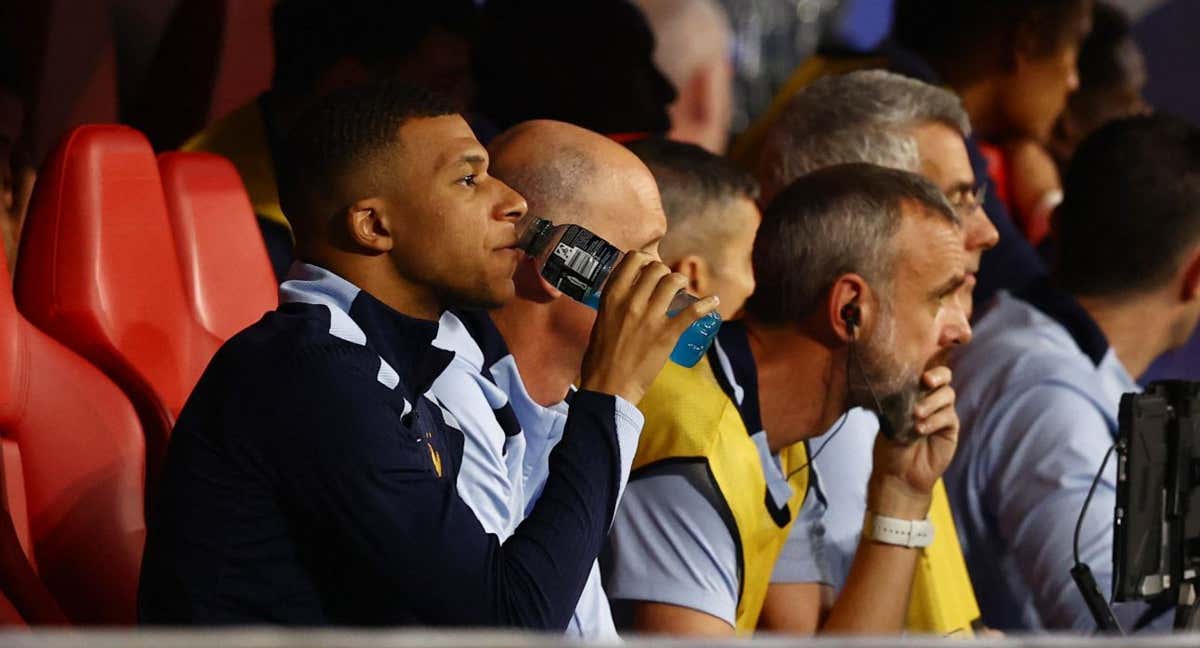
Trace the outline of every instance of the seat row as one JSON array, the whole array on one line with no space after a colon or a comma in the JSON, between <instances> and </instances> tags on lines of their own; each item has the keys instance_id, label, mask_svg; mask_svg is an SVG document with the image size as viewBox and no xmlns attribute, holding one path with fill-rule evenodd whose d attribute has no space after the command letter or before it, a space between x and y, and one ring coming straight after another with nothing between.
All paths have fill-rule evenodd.
<instances>
[{"instance_id":1,"label":"seat row","mask_svg":"<svg viewBox=\"0 0 1200 648\"><path fill-rule=\"evenodd\" d=\"M173 423L208 361L222 342L277 305L277 286L250 204L235 168L224 158L200 153L167 153L156 157L147 139L135 129L114 125L86 125L70 130L42 167L21 239L16 269L11 280L0 257L0 451L5 505L13 522L11 534L0 529L0 543L19 543L29 562L71 623L117 625L134 623L137 579L145 533L145 515ZM14 605L0 605L0 620L20 623L3 609L30 616L20 603L32 593L4 591ZM6 587L19 580L0 575Z\"/></svg>"}]
</instances>

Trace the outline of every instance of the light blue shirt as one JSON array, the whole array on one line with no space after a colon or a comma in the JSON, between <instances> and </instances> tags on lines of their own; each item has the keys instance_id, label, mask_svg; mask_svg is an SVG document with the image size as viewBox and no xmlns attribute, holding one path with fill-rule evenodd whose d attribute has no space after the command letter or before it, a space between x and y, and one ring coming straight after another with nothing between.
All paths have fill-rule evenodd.
<instances>
[{"instance_id":1,"label":"light blue shirt","mask_svg":"<svg viewBox=\"0 0 1200 648\"><path fill-rule=\"evenodd\" d=\"M957 453L946 475L947 489L985 624L1006 631L1055 629L1094 630L1096 625L1071 577L1073 533L1088 489L1117 433L1117 415L1121 394L1140 391L1088 314L1071 298L1043 285L1030 289L1027 302L1002 292L974 328L974 338L952 361L961 431ZM1102 593L1111 596L1116 460L1111 458L1089 506L1080 539L1080 559L1090 565ZM1114 607L1125 628L1129 630L1146 607L1139 604Z\"/></svg>"},{"instance_id":2,"label":"light blue shirt","mask_svg":"<svg viewBox=\"0 0 1200 648\"><path fill-rule=\"evenodd\" d=\"M483 527L504 541L535 506L548 478L550 453L562 437L569 407L565 401L546 408L534 402L525 389L514 359L485 315L471 314L480 325L472 332L458 316L448 312L442 318L434 346L456 352L454 360L433 385L432 392L455 419L465 438L463 461L457 484L460 497L472 508ZM594 564L566 634L590 640L619 641L601 580L598 565ZM616 426L621 458L621 489L627 482L644 418L636 407L618 396L616 400Z\"/></svg>"},{"instance_id":3,"label":"light blue shirt","mask_svg":"<svg viewBox=\"0 0 1200 648\"><path fill-rule=\"evenodd\" d=\"M737 547L731 513L702 463L664 463L643 468L627 488L611 532L604 562L606 589L613 600L658 602L702 611L735 627L740 588ZM772 572L771 583L830 582L824 552L823 502L818 495L818 474L811 472L810 489ZM736 322L726 322L710 354L714 370L747 419L745 404L752 398L756 412L758 395L754 385L738 380L734 364L749 372L755 371L752 358L729 340L741 332ZM781 469L778 456L770 453L762 426L755 424L753 438L770 492L777 506L785 506L793 492Z\"/></svg>"},{"instance_id":4,"label":"light blue shirt","mask_svg":"<svg viewBox=\"0 0 1200 648\"><path fill-rule=\"evenodd\" d=\"M873 447L880 423L873 413L861 408L854 408L848 412L844 422L838 422L822 435L809 440L809 448L813 455L814 471L828 478L821 481L820 493L827 507L823 518L825 556L829 571L830 583L839 594L845 582L858 547L866 509L867 488L873 465Z\"/></svg>"}]
</instances>

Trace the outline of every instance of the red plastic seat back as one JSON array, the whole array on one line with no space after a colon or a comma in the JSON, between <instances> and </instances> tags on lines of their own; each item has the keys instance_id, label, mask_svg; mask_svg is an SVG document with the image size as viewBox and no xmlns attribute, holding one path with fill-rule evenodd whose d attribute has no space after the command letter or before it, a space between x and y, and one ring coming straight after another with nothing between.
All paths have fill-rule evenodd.
<instances>
[{"instance_id":1,"label":"red plastic seat back","mask_svg":"<svg viewBox=\"0 0 1200 648\"><path fill-rule=\"evenodd\" d=\"M219 344L191 315L154 155L146 138L127 126L87 125L71 130L42 167L23 232L16 274L16 301L22 313L39 328L95 364L116 381L133 402L143 423L152 475L164 453L171 424Z\"/></svg>"},{"instance_id":2,"label":"red plastic seat back","mask_svg":"<svg viewBox=\"0 0 1200 648\"><path fill-rule=\"evenodd\" d=\"M145 534L144 503L145 446L143 434L133 407L120 389L95 367L28 323L15 308L3 252L0 248L0 425L7 496L11 501L22 484L27 507L28 531L42 580L73 623L126 624L135 622L137 582ZM24 534L25 512L10 506L18 537Z\"/></svg>"},{"instance_id":3,"label":"red plastic seat back","mask_svg":"<svg viewBox=\"0 0 1200 648\"><path fill-rule=\"evenodd\" d=\"M29 520L25 480L20 448L16 441L8 436L3 428L0 429L0 469L2 473L3 505L12 521L17 540L23 552L31 564L36 565ZM7 404L12 400L0 394L0 400ZM0 251L0 257L4 253Z\"/></svg>"},{"instance_id":4,"label":"red plastic seat back","mask_svg":"<svg viewBox=\"0 0 1200 648\"><path fill-rule=\"evenodd\" d=\"M236 169L227 159L212 153L165 153L159 157L159 166L178 253L191 306L198 322L223 341L256 321L266 312L278 306L278 288L268 254L249 199Z\"/></svg>"}]
</instances>

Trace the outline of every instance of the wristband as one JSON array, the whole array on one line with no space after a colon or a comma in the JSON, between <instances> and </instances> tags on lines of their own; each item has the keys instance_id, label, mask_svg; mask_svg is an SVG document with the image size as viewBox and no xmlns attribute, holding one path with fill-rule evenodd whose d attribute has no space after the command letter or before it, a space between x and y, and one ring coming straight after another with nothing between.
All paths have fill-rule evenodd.
<instances>
[{"instance_id":1,"label":"wristband","mask_svg":"<svg viewBox=\"0 0 1200 648\"><path fill-rule=\"evenodd\" d=\"M932 544L934 536L934 526L928 519L920 520L906 520L879 515L868 511L864 525L863 536L867 539L883 543L910 548L923 548Z\"/></svg>"}]
</instances>

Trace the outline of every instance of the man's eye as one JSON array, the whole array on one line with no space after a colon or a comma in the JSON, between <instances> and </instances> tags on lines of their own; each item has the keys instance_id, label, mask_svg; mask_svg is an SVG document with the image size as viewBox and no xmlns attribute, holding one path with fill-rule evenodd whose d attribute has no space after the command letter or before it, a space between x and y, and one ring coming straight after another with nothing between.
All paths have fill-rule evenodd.
<instances>
[{"instance_id":1,"label":"man's eye","mask_svg":"<svg viewBox=\"0 0 1200 648\"><path fill-rule=\"evenodd\" d=\"M458 183L468 187L472 187L476 186L476 174L471 174L461 178L457 181Z\"/></svg>"}]
</instances>

